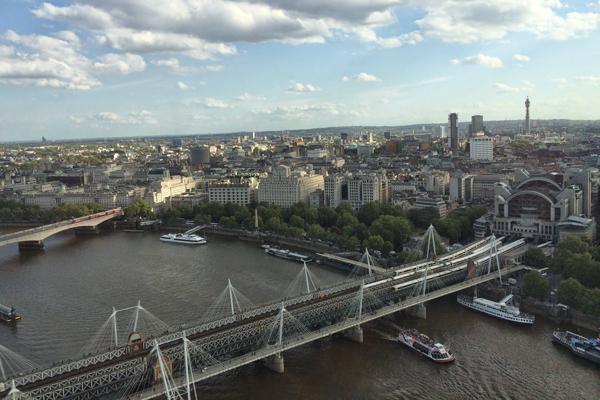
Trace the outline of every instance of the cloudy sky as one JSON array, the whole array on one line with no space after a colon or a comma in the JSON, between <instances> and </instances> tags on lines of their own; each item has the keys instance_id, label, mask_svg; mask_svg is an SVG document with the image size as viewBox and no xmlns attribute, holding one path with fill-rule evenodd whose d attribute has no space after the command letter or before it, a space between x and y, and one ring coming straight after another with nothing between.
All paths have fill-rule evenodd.
<instances>
[{"instance_id":1,"label":"cloudy sky","mask_svg":"<svg viewBox=\"0 0 600 400\"><path fill-rule=\"evenodd\" d=\"M449 112L458 112L460 120L481 112L487 120L523 118L524 98L532 97L532 118L600 119L600 0L517 0L71 0L0 0L0 141L25 139L95 137L152 134L176 134L283 129L365 124L382 125L445 121Z\"/></svg>"}]
</instances>

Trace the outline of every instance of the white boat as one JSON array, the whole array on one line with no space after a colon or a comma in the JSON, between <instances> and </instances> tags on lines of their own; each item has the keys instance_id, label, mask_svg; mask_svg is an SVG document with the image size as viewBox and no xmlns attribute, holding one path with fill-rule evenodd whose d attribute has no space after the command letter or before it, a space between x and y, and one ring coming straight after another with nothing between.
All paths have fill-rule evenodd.
<instances>
[{"instance_id":1,"label":"white boat","mask_svg":"<svg viewBox=\"0 0 600 400\"><path fill-rule=\"evenodd\" d=\"M192 245L198 245L207 243L206 239L200 236L195 234L175 233L171 233L160 236L160 240L164 242L185 244Z\"/></svg>"},{"instance_id":2,"label":"white boat","mask_svg":"<svg viewBox=\"0 0 600 400\"><path fill-rule=\"evenodd\" d=\"M473 297L465 295L461 295L457 296L458 303L466 307L489 315L498 318L521 324L532 325L535 319L535 316L520 312L519 308L512 304L513 295L512 294L505 297L498 302L475 296Z\"/></svg>"}]
</instances>

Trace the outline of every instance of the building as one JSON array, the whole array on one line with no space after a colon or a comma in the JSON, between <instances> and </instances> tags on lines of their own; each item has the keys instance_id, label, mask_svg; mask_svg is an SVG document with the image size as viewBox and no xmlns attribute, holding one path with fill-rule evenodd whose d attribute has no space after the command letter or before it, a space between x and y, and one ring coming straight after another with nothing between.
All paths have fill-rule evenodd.
<instances>
[{"instance_id":1,"label":"building","mask_svg":"<svg viewBox=\"0 0 600 400\"><path fill-rule=\"evenodd\" d=\"M233 203L238 205L245 206L255 201L256 201L257 180L253 178L249 179L245 179L235 183L227 182L222 182L208 185L208 196L209 202L217 202L222 204Z\"/></svg>"},{"instance_id":2,"label":"building","mask_svg":"<svg viewBox=\"0 0 600 400\"><path fill-rule=\"evenodd\" d=\"M561 238L571 234L588 235L595 240L595 227L592 220L580 216L583 207L582 190L574 185L561 185L556 174L540 176L534 176L521 181L514 189L506 185L496 185L495 191L493 232L499 236L509 236L513 235L543 241L557 241Z\"/></svg>"},{"instance_id":3,"label":"building","mask_svg":"<svg viewBox=\"0 0 600 400\"><path fill-rule=\"evenodd\" d=\"M453 153L457 155L459 147L458 132L458 115L455 113L451 113L449 116L450 143L450 146Z\"/></svg>"},{"instance_id":4,"label":"building","mask_svg":"<svg viewBox=\"0 0 600 400\"><path fill-rule=\"evenodd\" d=\"M433 132L434 136L438 138L442 138L442 139L447 137L446 131L446 127L444 126L434 126L433 128Z\"/></svg>"},{"instance_id":5,"label":"building","mask_svg":"<svg viewBox=\"0 0 600 400\"><path fill-rule=\"evenodd\" d=\"M473 178L471 175L463 173L462 171L457 171L450 176L449 191L449 198L451 202L455 203L464 204L470 202L472 199L472 192Z\"/></svg>"},{"instance_id":6,"label":"building","mask_svg":"<svg viewBox=\"0 0 600 400\"><path fill-rule=\"evenodd\" d=\"M190 149L190 162L191 166L195 169L203 165L210 165L210 148L207 146L198 146Z\"/></svg>"},{"instance_id":7,"label":"building","mask_svg":"<svg viewBox=\"0 0 600 400\"><path fill-rule=\"evenodd\" d=\"M448 209L446 204L443 199L439 198L424 197L420 197L416 199L415 203L412 208L424 213L433 213L429 216L432 218L442 218L448 215Z\"/></svg>"},{"instance_id":8,"label":"building","mask_svg":"<svg viewBox=\"0 0 600 400\"><path fill-rule=\"evenodd\" d=\"M323 205L324 203L324 190L320 189L318 189L315 191L310 193L309 196L309 206L312 208L317 208Z\"/></svg>"},{"instance_id":9,"label":"building","mask_svg":"<svg viewBox=\"0 0 600 400\"><path fill-rule=\"evenodd\" d=\"M353 175L349 174L344 175L338 174L330 175L325 178L325 188L324 199L325 205L332 207L336 207L343 203L348 203L353 209L358 210L365 204L377 201L382 203L389 201L389 183L387 177L382 173L361 173Z\"/></svg>"},{"instance_id":10,"label":"building","mask_svg":"<svg viewBox=\"0 0 600 400\"><path fill-rule=\"evenodd\" d=\"M273 173L267 177L260 180L258 190L258 202L278 205L283 208L288 208L299 202L303 202L309 205L309 194L317 189L324 189L324 176L311 173L309 174L303 172L292 174L288 166L279 166L273 169Z\"/></svg>"},{"instance_id":11,"label":"building","mask_svg":"<svg viewBox=\"0 0 600 400\"><path fill-rule=\"evenodd\" d=\"M496 183L507 185L508 182L506 176L494 174L484 174L480 175L474 175L472 178L471 189L472 187L471 196L471 201L477 203L490 203L494 201L495 189Z\"/></svg>"},{"instance_id":12,"label":"building","mask_svg":"<svg viewBox=\"0 0 600 400\"><path fill-rule=\"evenodd\" d=\"M469 141L470 147L470 159L478 161L493 161L493 148L494 150L493 142L493 138L492 138L483 134L478 134L471 137Z\"/></svg>"},{"instance_id":13,"label":"building","mask_svg":"<svg viewBox=\"0 0 600 400\"><path fill-rule=\"evenodd\" d=\"M435 195L445 195L448 193L448 189L450 180L450 176L447 171L431 170L426 170L421 173L425 190L430 194Z\"/></svg>"},{"instance_id":14,"label":"building","mask_svg":"<svg viewBox=\"0 0 600 400\"><path fill-rule=\"evenodd\" d=\"M483 117L482 115L475 115L471 117L471 123L469 127L469 132L470 136L475 136L477 133L481 132L485 132Z\"/></svg>"},{"instance_id":15,"label":"building","mask_svg":"<svg viewBox=\"0 0 600 400\"><path fill-rule=\"evenodd\" d=\"M339 206L342 202L342 192L345 181L345 177L340 174L333 174L325 177L324 182L324 205L331 207L335 207ZM346 199L347 197L347 186L346 188Z\"/></svg>"}]
</instances>

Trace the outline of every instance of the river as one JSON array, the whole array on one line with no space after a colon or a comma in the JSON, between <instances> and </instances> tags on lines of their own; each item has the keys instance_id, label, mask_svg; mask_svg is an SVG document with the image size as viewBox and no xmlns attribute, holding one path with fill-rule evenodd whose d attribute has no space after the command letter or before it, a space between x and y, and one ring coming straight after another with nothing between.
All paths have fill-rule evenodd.
<instances>
[{"instance_id":1,"label":"river","mask_svg":"<svg viewBox=\"0 0 600 400\"><path fill-rule=\"evenodd\" d=\"M365 327L365 341L362 345L336 338L305 346L285 353L285 374L276 374L258 365L252 365L207 381L198 386L203 399L454 399L600 399L600 368L551 344L550 337L555 325L538 317L533 327L520 327L463 309L450 296L427 304L427 320L406 317L378 321ZM135 305L139 298L144 307L172 327L198 320L226 286L228 277L236 288L256 305L281 297L290 283L300 271L300 265L266 255L252 243L210 236L206 246L192 247L161 243L156 233L113 232L90 237L76 237L68 233L55 236L46 241L46 249L41 253L19 254L16 245L0 248L0 303L13 304L24 317L15 327L0 325L0 343L39 364L46 365L58 360L75 358L108 318L113 307L122 308ZM415 327L451 347L458 359L453 365L435 365L392 341L399 326ZM309 266L323 286L345 278L342 272L313 264Z\"/></svg>"}]
</instances>

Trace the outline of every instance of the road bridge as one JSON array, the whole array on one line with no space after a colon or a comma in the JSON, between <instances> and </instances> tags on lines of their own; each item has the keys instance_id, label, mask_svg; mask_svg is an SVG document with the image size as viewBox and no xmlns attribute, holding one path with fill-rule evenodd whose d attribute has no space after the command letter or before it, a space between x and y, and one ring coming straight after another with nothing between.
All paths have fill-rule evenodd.
<instances>
[{"instance_id":1,"label":"road bridge","mask_svg":"<svg viewBox=\"0 0 600 400\"><path fill-rule=\"evenodd\" d=\"M0 246L18 243L20 250L25 250L42 249L44 245L43 241L47 238L58 233L69 230L84 231L94 231L97 226L111 219L122 216L123 212L121 208L117 208L85 216L62 221L25 230L11 233L0 236Z\"/></svg>"},{"instance_id":2,"label":"road bridge","mask_svg":"<svg viewBox=\"0 0 600 400\"><path fill-rule=\"evenodd\" d=\"M18 375L4 382L4 391L0 390L0 397L8 394L12 385L12 394L40 400L77 399L92 399L111 393L119 397L144 398L191 399L195 383L258 360L264 360L266 366L278 372L284 372L283 351L338 333L358 342L362 341L362 324L373 320L482 283L522 269L521 265L505 265L501 255L525 244L521 241L504 244L492 237L474 243L458 251L433 259L394 269L383 273L364 276L323 289L308 291L297 296L245 310L236 310L231 296L231 313L184 329L173 331L46 369Z\"/></svg>"}]
</instances>

